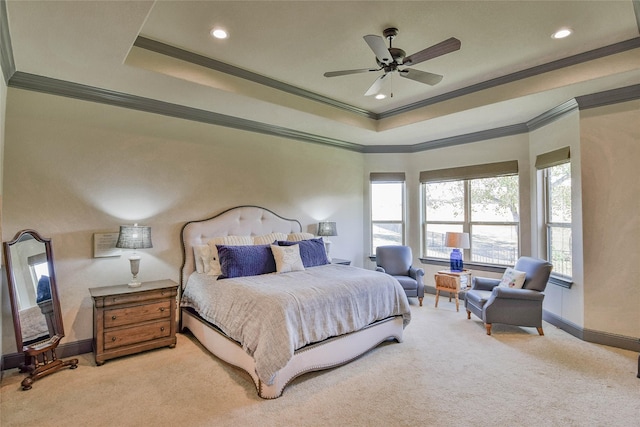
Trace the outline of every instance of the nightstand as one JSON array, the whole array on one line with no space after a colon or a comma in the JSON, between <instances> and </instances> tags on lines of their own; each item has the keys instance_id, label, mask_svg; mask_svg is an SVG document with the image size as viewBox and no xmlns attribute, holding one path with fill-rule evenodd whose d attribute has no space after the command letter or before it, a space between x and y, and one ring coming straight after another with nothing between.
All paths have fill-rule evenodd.
<instances>
[{"instance_id":1,"label":"nightstand","mask_svg":"<svg viewBox=\"0 0 640 427\"><path fill-rule=\"evenodd\" d=\"M346 259L334 258L332 258L331 261L332 264L351 265L351 261Z\"/></svg>"},{"instance_id":2,"label":"nightstand","mask_svg":"<svg viewBox=\"0 0 640 427\"><path fill-rule=\"evenodd\" d=\"M89 288L94 304L94 332L93 345L96 364L101 366L106 360L166 346L173 348L176 344L176 330L177 284L171 280L162 280L158 281L145 282L139 287L133 288L126 285L121 285L93 288Z\"/></svg>"}]
</instances>

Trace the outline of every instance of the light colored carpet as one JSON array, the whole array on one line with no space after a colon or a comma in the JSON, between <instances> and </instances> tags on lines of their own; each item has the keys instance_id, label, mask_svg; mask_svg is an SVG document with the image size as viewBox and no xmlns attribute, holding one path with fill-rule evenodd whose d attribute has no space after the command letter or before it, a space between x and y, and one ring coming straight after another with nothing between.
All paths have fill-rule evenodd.
<instances>
[{"instance_id":1,"label":"light colored carpet","mask_svg":"<svg viewBox=\"0 0 640 427\"><path fill-rule=\"evenodd\" d=\"M640 379L636 378L637 353L583 342L545 323L545 337L538 336L536 330L495 325L493 335L488 337L479 319L467 320L463 307L456 313L454 304L443 298L435 310L433 296L428 295L422 308L412 301L412 323L405 329L405 342L384 344L345 366L300 377L288 386L281 398L274 400L259 399L249 375L213 357L189 335L179 335L176 349L161 349L109 361L97 368L91 354L81 355L79 369L61 371L36 382L31 391L20 391L23 375L14 370L5 372L1 383L1 426L131 426L154 425L214 426L497 426L638 426L640 417Z\"/></svg>"}]
</instances>

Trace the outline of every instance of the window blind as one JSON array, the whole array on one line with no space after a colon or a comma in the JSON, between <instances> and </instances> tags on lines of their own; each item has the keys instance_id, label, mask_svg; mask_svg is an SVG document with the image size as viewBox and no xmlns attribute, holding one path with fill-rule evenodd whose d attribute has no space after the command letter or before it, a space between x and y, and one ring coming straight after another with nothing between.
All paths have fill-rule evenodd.
<instances>
[{"instance_id":1,"label":"window blind","mask_svg":"<svg viewBox=\"0 0 640 427\"><path fill-rule=\"evenodd\" d=\"M544 169L550 167L559 165L570 161L570 147L564 147L557 150L541 154L536 157L535 165L536 169Z\"/></svg>"},{"instance_id":2,"label":"window blind","mask_svg":"<svg viewBox=\"0 0 640 427\"><path fill-rule=\"evenodd\" d=\"M370 182L405 182L405 172L371 172L370 175Z\"/></svg>"},{"instance_id":3,"label":"window blind","mask_svg":"<svg viewBox=\"0 0 640 427\"><path fill-rule=\"evenodd\" d=\"M420 182L423 183L460 180L471 179L489 178L498 176L513 175L518 173L518 164L517 160L509 161L486 164L444 169L425 171L420 172Z\"/></svg>"}]
</instances>

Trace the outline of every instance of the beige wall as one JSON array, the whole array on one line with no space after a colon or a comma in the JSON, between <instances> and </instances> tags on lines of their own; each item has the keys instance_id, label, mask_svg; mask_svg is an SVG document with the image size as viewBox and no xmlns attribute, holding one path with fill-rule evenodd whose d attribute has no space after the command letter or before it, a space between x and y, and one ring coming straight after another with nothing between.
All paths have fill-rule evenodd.
<instances>
[{"instance_id":1,"label":"beige wall","mask_svg":"<svg viewBox=\"0 0 640 427\"><path fill-rule=\"evenodd\" d=\"M3 180L3 164L5 132L5 122L7 87L3 75L3 70L0 64L0 235L2 235L2 202L3 188L2 184ZM1 277L0 282L2 285L0 291L0 306L3 314L6 310L4 308L9 306L5 298L6 292L3 290L6 289L5 283L4 262L3 260L0 270ZM0 334L0 357L5 353L3 350L4 334ZM0 316L0 332L3 331L3 316ZM2 257L2 247L0 247L0 260ZM2 375L0 372L0 378Z\"/></svg>"},{"instance_id":2,"label":"beige wall","mask_svg":"<svg viewBox=\"0 0 640 427\"><path fill-rule=\"evenodd\" d=\"M92 338L92 302L87 288L128 282L130 276L127 255L114 258L92 258L92 233L117 231L120 224L137 222L152 226L153 249L138 251L142 257L140 279L147 280L170 278L177 281L182 260L179 239L180 229L186 221L204 218L236 205L253 204L266 207L284 216L300 219L306 231L315 232L319 220L329 219L337 222L339 236L332 238L332 256L352 259L355 265L362 265L363 155L345 150L246 132L103 105L9 88L5 156L3 240L11 238L21 228L35 228L52 241L66 336L63 343ZM15 351L10 313L3 308L5 344L3 353Z\"/></svg>"},{"instance_id":3,"label":"beige wall","mask_svg":"<svg viewBox=\"0 0 640 427\"><path fill-rule=\"evenodd\" d=\"M531 194L532 218L532 253L543 258L546 253L545 245L544 210L542 174L535 169L536 156L564 147L570 146L572 181L572 264L573 284L571 289L553 285L548 285L545 291L544 309L562 319L579 327L584 327L584 280L582 230L582 203L580 147L580 112L576 110L549 124L530 133L530 160L531 180L534 190Z\"/></svg>"},{"instance_id":4,"label":"beige wall","mask_svg":"<svg viewBox=\"0 0 640 427\"><path fill-rule=\"evenodd\" d=\"M568 144L572 147L572 167L577 194L574 203L582 204L584 243L580 242L580 226L575 226L574 250L584 248L584 269L571 291L549 285L544 307L565 320L595 331L633 337L640 337L639 304L639 177L635 162L640 158L637 125L639 118L637 102L573 113L531 133L411 154L360 154L343 150L16 89L9 89L7 98L2 225L2 240L11 239L18 229L33 228L52 238L66 333L65 343L92 338L92 311L88 288L128 282L130 270L126 255L114 258L92 258L92 233L117 231L119 224L138 222L153 226L154 249L142 251L141 279L177 278L181 261L179 231L185 221L206 217L238 204L257 204L300 220L307 231L314 231L318 220L336 220L340 236L333 238L332 256L351 259L355 265L373 267L369 260L369 172L404 171L407 175L407 238L414 251L416 266L420 255L420 202L418 177L419 171L515 159L519 162L521 199L521 254L539 255L536 173L532 166L537 154ZM16 350L5 288L2 295L3 355ZM427 285L438 267L425 265Z\"/></svg>"},{"instance_id":5,"label":"beige wall","mask_svg":"<svg viewBox=\"0 0 640 427\"><path fill-rule=\"evenodd\" d=\"M585 329L638 338L640 334L640 111L640 101L635 101L582 111L580 122L580 136L582 169L584 252L584 324Z\"/></svg>"}]
</instances>

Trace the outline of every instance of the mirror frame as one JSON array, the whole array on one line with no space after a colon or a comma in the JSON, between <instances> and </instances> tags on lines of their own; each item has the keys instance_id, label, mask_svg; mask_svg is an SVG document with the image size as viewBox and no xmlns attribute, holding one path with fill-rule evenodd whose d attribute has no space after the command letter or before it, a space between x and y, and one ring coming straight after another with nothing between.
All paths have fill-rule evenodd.
<instances>
[{"instance_id":1,"label":"mirror frame","mask_svg":"<svg viewBox=\"0 0 640 427\"><path fill-rule=\"evenodd\" d=\"M25 229L17 233L13 240L3 243L5 267L6 270L14 327L17 348L19 352L26 352L32 345L24 346L21 327L18 302L17 298L16 283L12 266L11 251L11 247L23 240L26 235L29 235L37 241L45 245L45 250L49 272L50 288L52 300L54 319L55 334L48 339L50 341L57 337L58 342L64 335L62 316L58 295L56 278L54 266L51 239L43 237L36 231L31 229Z\"/></svg>"}]
</instances>

